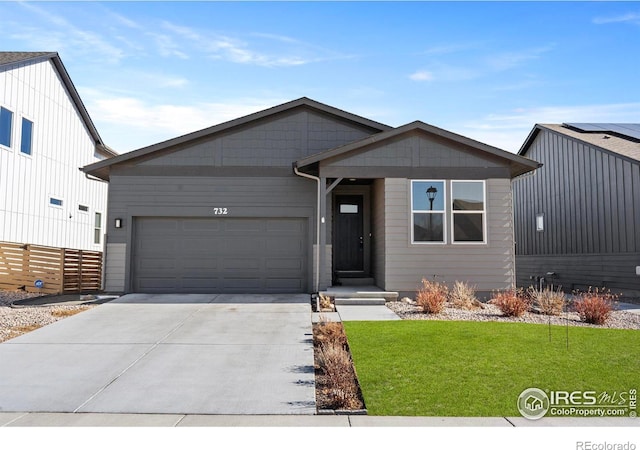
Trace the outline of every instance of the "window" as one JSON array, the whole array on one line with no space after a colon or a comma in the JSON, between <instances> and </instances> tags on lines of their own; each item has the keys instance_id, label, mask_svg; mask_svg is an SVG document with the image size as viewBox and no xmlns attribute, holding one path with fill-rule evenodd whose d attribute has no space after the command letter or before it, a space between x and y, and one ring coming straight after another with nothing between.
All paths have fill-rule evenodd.
<instances>
[{"instance_id":1,"label":"window","mask_svg":"<svg viewBox=\"0 0 640 450\"><path fill-rule=\"evenodd\" d=\"M411 185L412 229L412 243L445 243L445 181L412 180Z\"/></svg>"},{"instance_id":2,"label":"window","mask_svg":"<svg viewBox=\"0 0 640 450\"><path fill-rule=\"evenodd\" d=\"M80 205L79 204L78 209L80 212L85 212L85 213L89 211L89 207L84 205Z\"/></svg>"},{"instance_id":3,"label":"window","mask_svg":"<svg viewBox=\"0 0 640 450\"><path fill-rule=\"evenodd\" d=\"M536 215L536 231L540 231L538 232L544 231L544 214L541 213Z\"/></svg>"},{"instance_id":4,"label":"window","mask_svg":"<svg viewBox=\"0 0 640 450\"><path fill-rule=\"evenodd\" d=\"M12 130L13 114L10 110L0 107L0 144L7 147L11 147L12 139Z\"/></svg>"},{"instance_id":5,"label":"window","mask_svg":"<svg viewBox=\"0 0 640 450\"><path fill-rule=\"evenodd\" d=\"M101 213L97 212L95 213L94 234L94 244L100 244L101 240L102 231L102 226Z\"/></svg>"},{"instance_id":6,"label":"window","mask_svg":"<svg viewBox=\"0 0 640 450\"><path fill-rule=\"evenodd\" d=\"M50 197L49 202L50 205L55 206L62 207L63 205L63 200L58 198L52 197Z\"/></svg>"},{"instance_id":7,"label":"window","mask_svg":"<svg viewBox=\"0 0 640 450\"><path fill-rule=\"evenodd\" d=\"M358 205L356 204L340 204L339 211L344 214L357 214L358 212Z\"/></svg>"},{"instance_id":8,"label":"window","mask_svg":"<svg viewBox=\"0 0 640 450\"><path fill-rule=\"evenodd\" d=\"M484 181L452 181L451 195L453 238L453 243L462 242L485 242L485 185Z\"/></svg>"},{"instance_id":9,"label":"window","mask_svg":"<svg viewBox=\"0 0 640 450\"><path fill-rule=\"evenodd\" d=\"M33 122L27 119L22 118L21 143L20 151L24 154L31 155L32 149L32 140Z\"/></svg>"}]
</instances>

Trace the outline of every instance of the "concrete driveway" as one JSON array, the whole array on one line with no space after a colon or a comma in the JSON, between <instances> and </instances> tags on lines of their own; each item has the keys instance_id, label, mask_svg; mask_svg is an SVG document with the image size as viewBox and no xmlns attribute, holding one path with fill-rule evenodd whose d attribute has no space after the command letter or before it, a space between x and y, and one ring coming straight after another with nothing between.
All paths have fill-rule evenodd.
<instances>
[{"instance_id":1,"label":"concrete driveway","mask_svg":"<svg viewBox=\"0 0 640 450\"><path fill-rule=\"evenodd\" d=\"M309 295L163 295L131 294L0 344L0 411L211 414L315 414L315 393L311 314Z\"/></svg>"}]
</instances>

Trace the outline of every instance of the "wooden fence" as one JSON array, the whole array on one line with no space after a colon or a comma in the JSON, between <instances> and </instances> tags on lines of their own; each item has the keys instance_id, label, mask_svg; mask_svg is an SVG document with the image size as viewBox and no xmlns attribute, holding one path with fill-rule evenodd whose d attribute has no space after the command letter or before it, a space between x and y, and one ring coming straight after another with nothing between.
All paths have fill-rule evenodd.
<instances>
[{"instance_id":1,"label":"wooden fence","mask_svg":"<svg viewBox=\"0 0 640 450\"><path fill-rule=\"evenodd\" d=\"M102 278L102 253L93 251L55 248L26 244L20 244L0 242L0 289L12 290L23 289L29 292L40 292L46 294L56 294L88 292L96 292L101 290ZM36 287L38 279L42 283L42 287Z\"/></svg>"}]
</instances>

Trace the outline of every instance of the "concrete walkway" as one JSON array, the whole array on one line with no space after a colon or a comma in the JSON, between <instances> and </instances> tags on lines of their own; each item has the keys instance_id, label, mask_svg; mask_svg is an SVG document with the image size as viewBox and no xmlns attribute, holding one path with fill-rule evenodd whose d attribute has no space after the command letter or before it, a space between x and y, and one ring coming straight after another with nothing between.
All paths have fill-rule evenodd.
<instances>
[{"instance_id":1,"label":"concrete walkway","mask_svg":"<svg viewBox=\"0 0 640 450\"><path fill-rule=\"evenodd\" d=\"M640 419L622 418L545 418L535 421L519 417L414 417L351 415L224 415L160 414L111 414L89 413L0 413L0 427L145 427L509 427L640 427Z\"/></svg>"}]
</instances>

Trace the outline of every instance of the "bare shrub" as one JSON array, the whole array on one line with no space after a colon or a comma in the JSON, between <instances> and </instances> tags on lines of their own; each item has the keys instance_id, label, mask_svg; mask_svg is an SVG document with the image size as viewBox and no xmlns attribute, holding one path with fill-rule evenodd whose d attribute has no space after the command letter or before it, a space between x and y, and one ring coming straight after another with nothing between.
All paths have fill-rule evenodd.
<instances>
[{"instance_id":1,"label":"bare shrub","mask_svg":"<svg viewBox=\"0 0 640 450\"><path fill-rule=\"evenodd\" d=\"M547 287L541 290L536 289L532 286L527 291L533 306L536 307L539 312L546 315L559 315L563 312L566 301L566 296L561 290L555 290L551 287Z\"/></svg>"},{"instance_id":2,"label":"bare shrub","mask_svg":"<svg viewBox=\"0 0 640 450\"><path fill-rule=\"evenodd\" d=\"M329 341L321 344L318 350L318 364L326 377L328 381L327 393L331 398L332 402L337 409L352 409L360 407L361 404L357 385L353 381L355 377L352 363L349 352L343 345L338 342L333 342Z\"/></svg>"},{"instance_id":3,"label":"bare shrub","mask_svg":"<svg viewBox=\"0 0 640 450\"><path fill-rule=\"evenodd\" d=\"M590 288L588 292L576 293L577 297L573 304L575 310L579 315L582 321L592 324L603 325L608 319L613 309L613 302L617 299L616 295L612 294L608 291Z\"/></svg>"},{"instance_id":4,"label":"bare shrub","mask_svg":"<svg viewBox=\"0 0 640 450\"><path fill-rule=\"evenodd\" d=\"M498 307L505 316L510 317L520 317L530 308L530 300L524 295L522 291L514 289L510 290L494 292L490 301L488 302Z\"/></svg>"},{"instance_id":5,"label":"bare shrub","mask_svg":"<svg viewBox=\"0 0 640 450\"><path fill-rule=\"evenodd\" d=\"M472 286L465 282L456 281L453 287L449 292L448 301L450 305L456 308L460 308L469 310L482 308L483 306L481 302L475 296L476 291L474 286Z\"/></svg>"},{"instance_id":6,"label":"bare shrub","mask_svg":"<svg viewBox=\"0 0 640 450\"><path fill-rule=\"evenodd\" d=\"M324 344L332 342L343 346L347 346L347 339L342 324L339 322L334 322L324 321L317 324L314 331L314 337L319 344Z\"/></svg>"},{"instance_id":7,"label":"bare shrub","mask_svg":"<svg viewBox=\"0 0 640 450\"><path fill-rule=\"evenodd\" d=\"M319 294L319 306L321 311L333 311L333 305L330 297L323 294Z\"/></svg>"},{"instance_id":8,"label":"bare shrub","mask_svg":"<svg viewBox=\"0 0 640 450\"><path fill-rule=\"evenodd\" d=\"M434 281L432 282L422 278L422 287L417 291L416 298L416 303L425 313L432 314L438 314L444 309L447 299L448 289L446 285Z\"/></svg>"}]
</instances>

